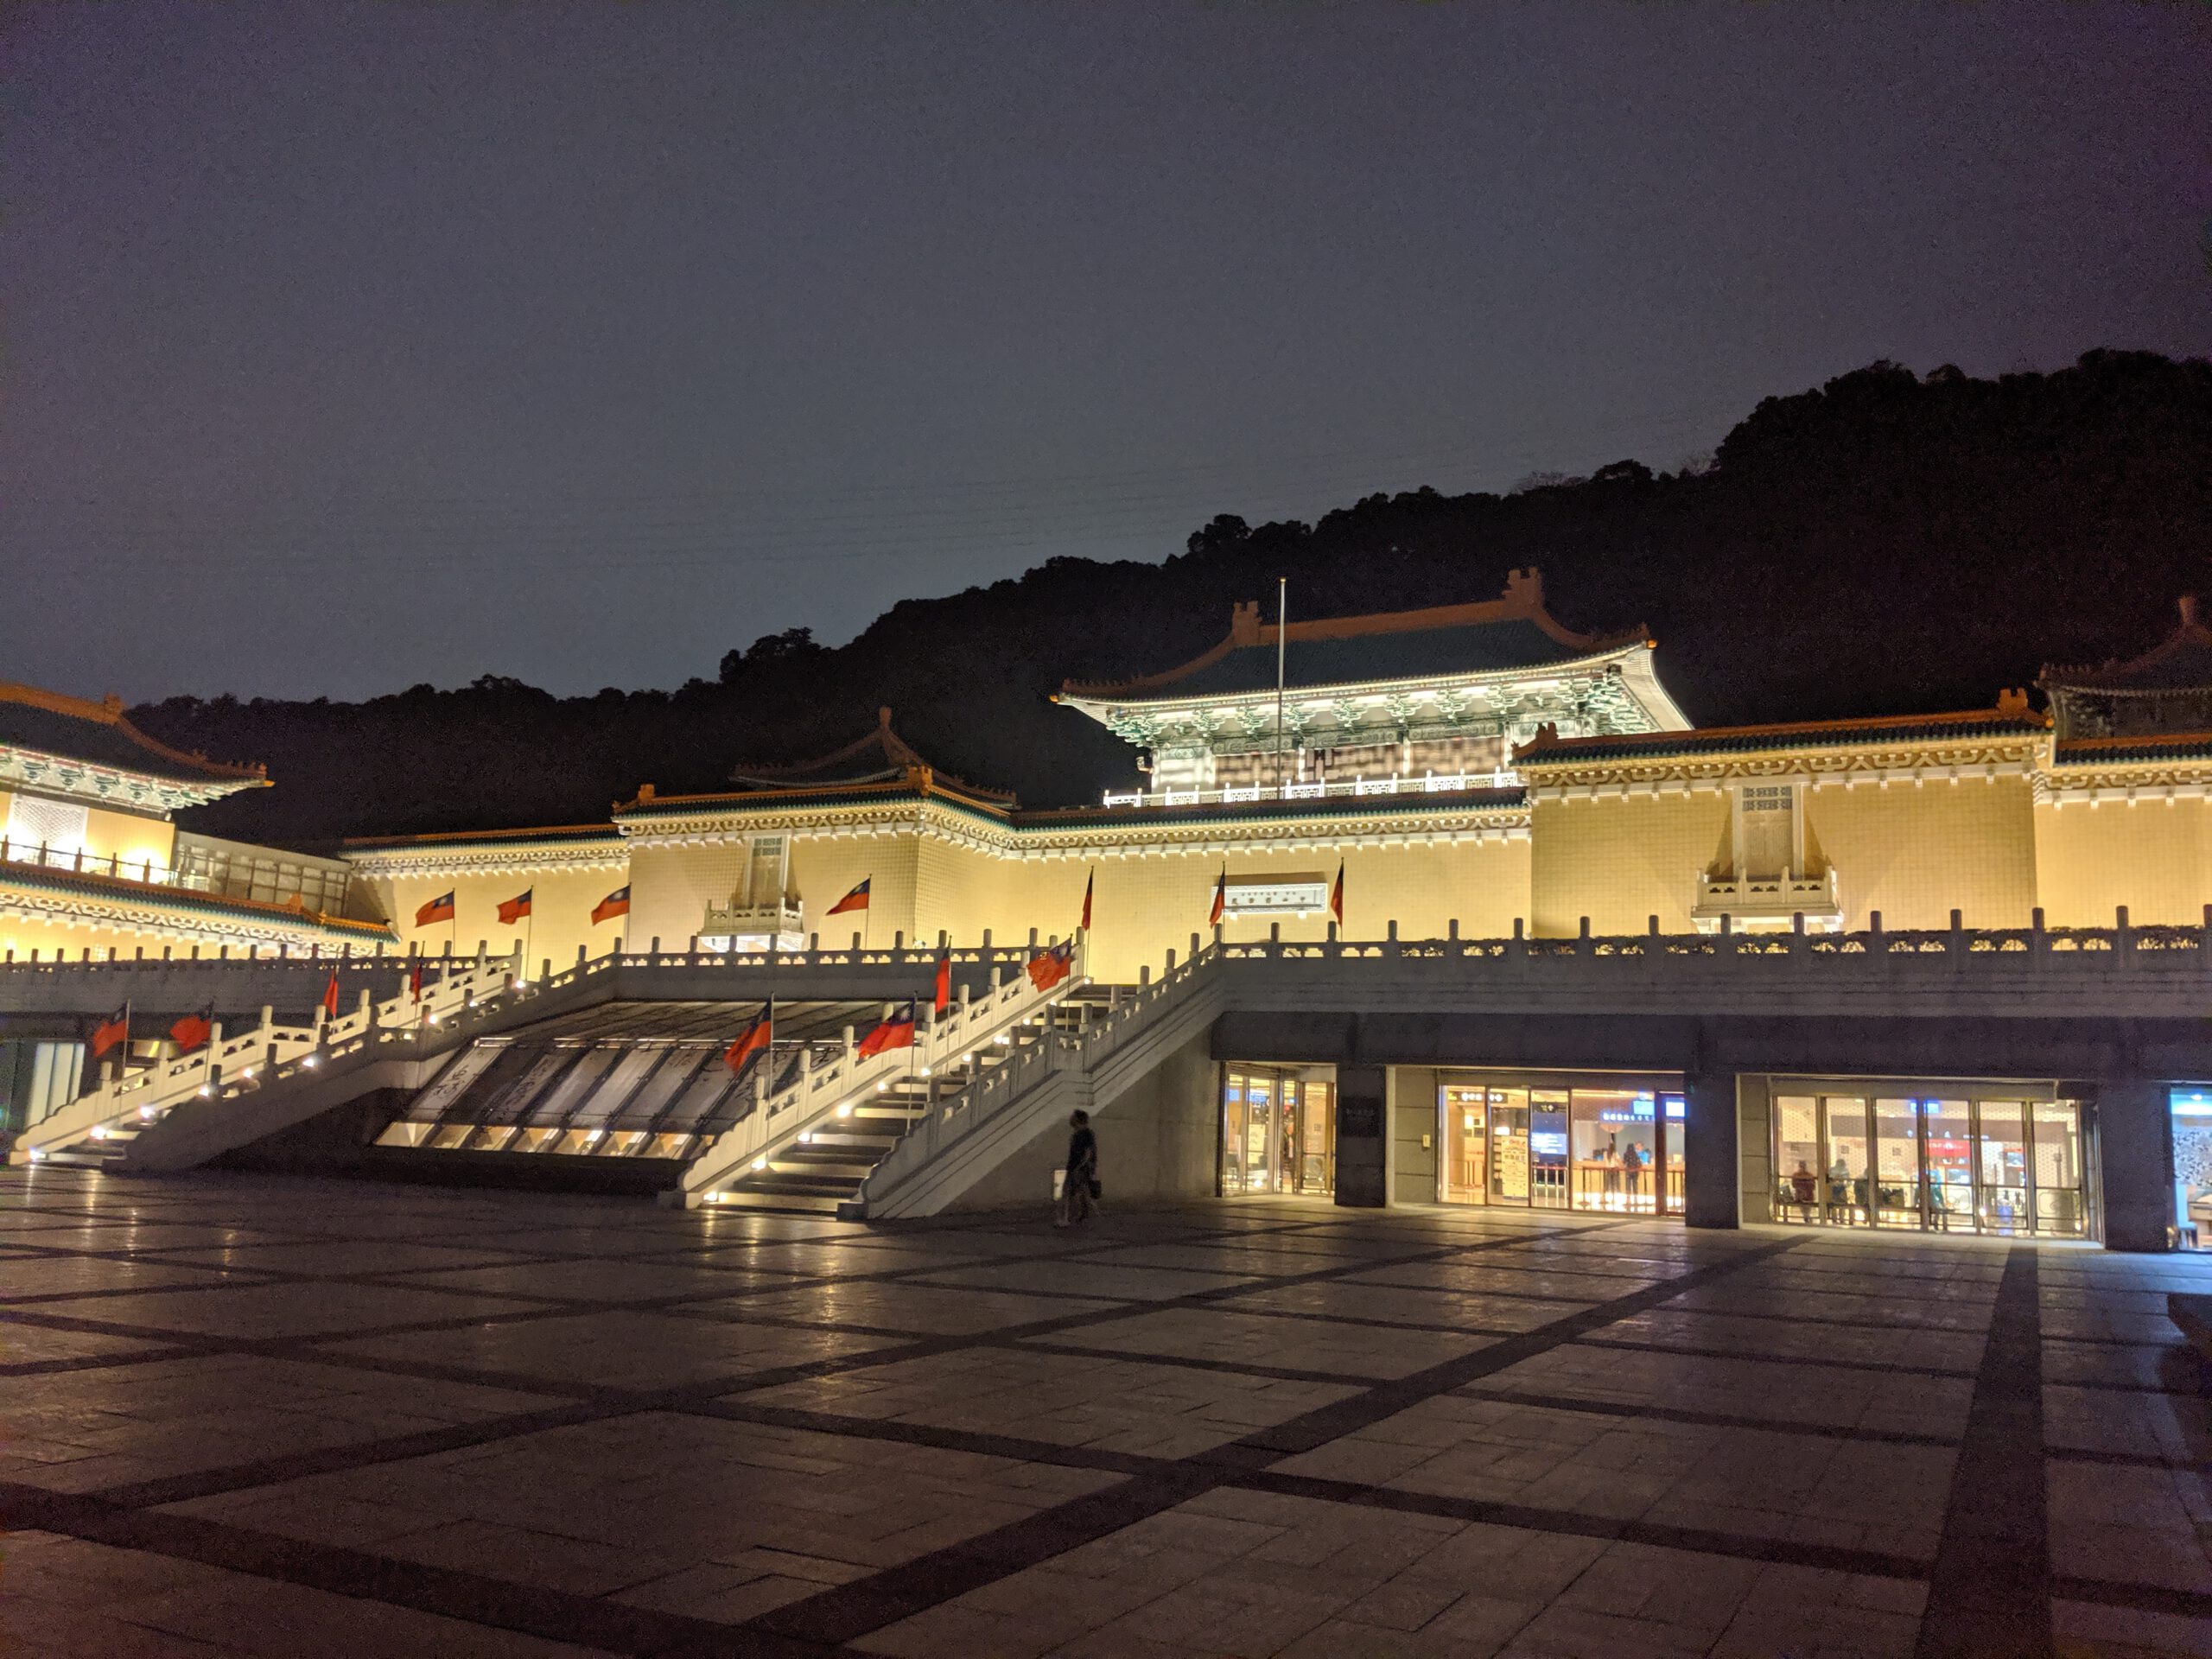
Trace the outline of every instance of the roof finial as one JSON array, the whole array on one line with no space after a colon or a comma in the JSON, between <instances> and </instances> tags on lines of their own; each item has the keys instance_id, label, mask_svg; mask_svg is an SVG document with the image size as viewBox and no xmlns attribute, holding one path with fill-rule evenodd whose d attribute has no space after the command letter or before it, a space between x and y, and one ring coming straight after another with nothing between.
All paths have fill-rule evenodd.
<instances>
[{"instance_id":1,"label":"roof finial","mask_svg":"<svg viewBox=\"0 0 2212 1659\"><path fill-rule=\"evenodd\" d=\"M2197 624L2199 617L2198 600L2195 594L2184 594L2178 597L2178 608L2183 626L2193 626Z\"/></svg>"},{"instance_id":2,"label":"roof finial","mask_svg":"<svg viewBox=\"0 0 2212 1659\"><path fill-rule=\"evenodd\" d=\"M887 731L891 728L893 715L893 709L887 705L879 707L879 727Z\"/></svg>"}]
</instances>

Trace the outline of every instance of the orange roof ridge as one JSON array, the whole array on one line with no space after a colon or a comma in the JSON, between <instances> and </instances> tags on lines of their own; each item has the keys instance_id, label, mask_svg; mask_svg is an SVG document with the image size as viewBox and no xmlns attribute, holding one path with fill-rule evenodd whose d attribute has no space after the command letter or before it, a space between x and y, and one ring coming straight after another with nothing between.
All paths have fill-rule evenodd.
<instances>
[{"instance_id":1,"label":"orange roof ridge","mask_svg":"<svg viewBox=\"0 0 2212 1659\"><path fill-rule=\"evenodd\" d=\"M549 826L530 826L471 831L427 832L398 836L343 837L340 845L348 848L402 847L435 842L521 839L541 836L591 834L618 835L619 831L610 823Z\"/></svg>"},{"instance_id":2,"label":"orange roof ridge","mask_svg":"<svg viewBox=\"0 0 2212 1659\"><path fill-rule=\"evenodd\" d=\"M1643 624L1607 634L1588 634L1568 629L1550 614L1543 601L1541 570L1533 567L1509 571L1505 588L1497 599L1413 609L1292 621L1284 630L1261 618L1257 601L1234 606L1230 634L1205 652L1180 665L1153 674L1112 681L1064 681L1061 696L1086 696L1157 689L1192 675L1238 649L1275 645L1280 631L1285 643L1302 643L1519 620L1529 621L1560 645L1592 653L1637 643L1651 643L1648 629Z\"/></svg>"},{"instance_id":3,"label":"orange roof ridge","mask_svg":"<svg viewBox=\"0 0 2212 1659\"><path fill-rule=\"evenodd\" d=\"M112 693L96 702L20 683L0 682L0 702L13 702L68 717L112 727L149 753L179 764L245 780L267 782L265 766L212 761L203 753L181 751L142 731L125 716L122 697Z\"/></svg>"},{"instance_id":4,"label":"orange roof ridge","mask_svg":"<svg viewBox=\"0 0 2212 1659\"><path fill-rule=\"evenodd\" d=\"M767 782L817 772L856 758L873 748L879 749L889 765L902 769L926 792L938 779L959 791L985 801L1000 800L1011 804L1016 799L1013 792L973 784L933 766L893 729L893 709L880 706L876 728L834 752L804 761L776 765L745 765L734 772L734 782L757 779ZM850 787L858 785L829 781L791 786L796 789ZM710 799L717 795L660 798Z\"/></svg>"},{"instance_id":5,"label":"orange roof ridge","mask_svg":"<svg viewBox=\"0 0 2212 1659\"><path fill-rule=\"evenodd\" d=\"M1533 738L1515 748L1514 759L1541 758L1548 753L1634 744L1663 747L1667 744L1800 734L1811 734L1855 730L1875 732L1897 728L2010 722L2047 730L2050 717L2029 708L2024 690L2007 690L1993 708L1924 714L1854 716L1824 720L1757 723L1723 727L1694 727L1675 731L1598 734L1561 738L1551 723L1541 726Z\"/></svg>"}]
</instances>

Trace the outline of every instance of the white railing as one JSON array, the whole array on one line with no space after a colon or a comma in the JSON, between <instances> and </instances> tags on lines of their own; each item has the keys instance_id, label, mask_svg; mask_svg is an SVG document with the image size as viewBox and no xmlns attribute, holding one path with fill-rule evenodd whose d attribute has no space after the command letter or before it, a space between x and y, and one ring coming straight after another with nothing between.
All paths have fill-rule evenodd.
<instances>
[{"instance_id":1,"label":"white railing","mask_svg":"<svg viewBox=\"0 0 2212 1659\"><path fill-rule=\"evenodd\" d=\"M191 1052L112 1077L18 1135L10 1154L12 1164L37 1162L50 1153L86 1141L102 1141L125 1129L132 1131L196 1100L221 1098L267 1085L296 1071L362 1057L394 1043L421 1046L426 1035L458 1015L489 1004L518 988L518 962L512 957L424 959L440 965L436 978L426 974L419 1001L403 982L397 995L379 1002L364 990L353 1011L327 1019L320 1008L308 1026L279 1025L265 1006L255 1027L232 1034L215 1023L207 1041Z\"/></svg>"},{"instance_id":2,"label":"white railing","mask_svg":"<svg viewBox=\"0 0 2212 1659\"><path fill-rule=\"evenodd\" d=\"M2027 1013L2026 998L2044 990L2051 1013L2192 1012L2212 998L2212 905L2202 925L2131 925L2123 906L2111 928L2045 928L2039 910L2027 929L1965 929L1956 911L1949 929L1885 930L1877 912L1866 931L1847 934L1810 931L1799 917L1786 932L1738 932L1725 919L1716 933L1662 934L1655 918L1643 935L1593 935L1586 918L1577 936L1530 938L1521 923L1510 938L1460 938L1455 922L1445 939L1400 939L1394 922L1382 940L1340 940L1332 925L1321 940L1232 941L1192 934L1187 957L1168 952L1165 973L1133 988L1116 988L1113 1002L1077 1032L1055 1032L939 1103L863 1184L861 1198L872 1213L943 1155L957 1154L978 1134L1001 1123L1016 1103L1040 1103L1058 1113L1069 1101L1035 1091L1063 1073L1093 1080L1180 1014L1210 1019L1247 990L1232 993L1223 976L1248 964L1357 965L1383 1007L1405 1006L1403 988L1419 985L1456 1008L1469 1006L1469 987L1537 982L1574 1012L1642 1004L1667 979L1681 978L1709 1003L1714 995L1755 992L1801 962L1827 997L1846 985L1880 992L1900 1008L1921 1007L1932 985L1988 977L1990 998ZM2085 985L2099 986L2098 1007L2087 1007L2079 995ZM2084 974L2114 976L2108 984L2082 978ZM1092 1105L1087 1087L1072 1103ZM1626 997L1599 993L1618 983ZM1237 979L1248 989L1268 982Z\"/></svg>"},{"instance_id":3,"label":"white railing","mask_svg":"<svg viewBox=\"0 0 2212 1659\"><path fill-rule=\"evenodd\" d=\"M801 1049L797 1078L779 1091L770 1092L765 1068L756 1073L754 1109L694 1155L683 1177L683 1192L711 1202L714 1191L768 1161L802 1136L852 1117L859 1107L904 1076L924 1079L955 1063L972 1066L979 1052L991 1044L1010 1047L1014 1027L1045 1018L1050 1007L1084 982L1082 941L1077 938L1068 976L1049 988L1039 990L1026 971L995 983L982 998L962 997L950 1007L944 1021L918 1024L912 1046L862 1057L849 1034L842 1052L818 1069L810 1048Z\"/></svg>"},{"instance_id":4,"label":"white railing","mask_svg":"<svg viewBox=\"0 0 2212 1659\"><path fill-rule=\"evenodd\" d=\"M1787 928L1801 912L1812 924L1829 931L1841 925L1842 913L1836 873L1833 869L1816 875L1700 877L1692 919L1703 930L1717 925L1726 916L1740 924L1751 919Z\"/></svg>"},{"instance_id":5,"label":"white railing","mask_svg":"<svg viewBox=\"0 0 2212 1659\"><path fill-rule=\"evenodd\" d=\"M1289 783L1279 785L1248 785L1216 789L1165 789L1149 791L1105 791L1101 804L1108 808L1179 807L1191 805L1255 804L1266 800L1309 800L1338 798L1513 790L1522 786L1519 772L1503 768L1473 772L1427 773L1420 777L1395 775L1374 779Z\"/></svg>"}]
</instances>

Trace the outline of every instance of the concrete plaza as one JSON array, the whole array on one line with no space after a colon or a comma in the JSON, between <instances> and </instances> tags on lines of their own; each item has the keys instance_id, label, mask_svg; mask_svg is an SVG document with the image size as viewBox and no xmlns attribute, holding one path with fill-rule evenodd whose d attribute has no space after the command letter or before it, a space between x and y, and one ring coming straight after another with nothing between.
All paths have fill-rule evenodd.
<instances>
[{"instance_id":1,"label":"concrete plaza","mask_svg":"<svg viewBox=\"0 0 2212 1659\"><path fill-rule=\"evenodd\" d=\"M2212 1261L1968 1239L1795 1230L1693 1232L1672 1224L1465 1209L1364 1211L1262 1199L1120 1213L1061 1234L1039 1212L893 1229L577 1198L217 1175L133 1181L47 1168L0 1181L1 1653L10 1655L369 1655L1452 1656L2212 1654L2212 1511L2203 1476L2212 1423L2164 1302L2170 1288L2212 1289Z\"/></svg>"}]
</instances>

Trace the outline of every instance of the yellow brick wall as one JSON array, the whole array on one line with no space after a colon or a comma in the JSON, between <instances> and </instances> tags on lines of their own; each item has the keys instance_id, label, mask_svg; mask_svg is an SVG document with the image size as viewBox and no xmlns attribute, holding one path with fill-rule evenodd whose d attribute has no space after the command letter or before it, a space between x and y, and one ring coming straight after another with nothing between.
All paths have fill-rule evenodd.
<instances>
[{"instance_id":1,"label":"yellow brick wall","mask_svg":"<svg viewBox=\"0 0 2212 1659\"><path fill-rule=\"evenodd\" d=\"M2124 802L2043 804L2034 808L2039 898L2048 926L2111 926L2116 906L2127 906L2131 924L2202 925L2206 903L2212 902L2212 804L2200 799L2143 800L2131 805Z\"/></svg>"},{"instance_id":2,"label":"yellow brick wall","mask_svg":"<svg viewBox=\"0 0 2212 1659\"><path fill-rule=\"evenodd\" d=\"M1656 912L1663 932L1690 932L1698 877L1728 853L1732 809L1727 795L1709 790L1694 793L1537 800L1532 808L1532 933L1548 937L1573 937L1586 916L1597 934L1643 933Z\"/></svg>"},{"instance_id":3,"label":"yellow brick wall","mask_svg":"<svg viewBox=\"0 0 2212 1659\"><path fill-rule=\"evenodd\" d=\"M2037 899L2037 858L2031 787L2024 777L1817 788L1808 792L1806 805L1808 840L1836 872L1847 929L1864 928L1871 911L1880 910L1885 929L1947 927L1954 907L1969 929L2027 926Z\"/></svg>"},{"instance_id":4,"label":"yellow brick wall","mask_svg":"<svg viewBox=\"0 0 2212 1659\"><path fill-rule=\"evenodd\" d=\"M872 944L889 945L899 932L913 938L918 837L911 830L863 837L818 836L788 831L787 887L799 897L804 915L804 931L819 935L824 948L846 946L857 933ZM707 907L728 906L745 876L749 850L742 837L710 845L633 845L631 854L632 911L628 936L640 949L657 934L666 950L684 950L702 923ZM871 880L869 911L830 918L828 910L863 879Z\"/></svg>"},{"instance_id":5,"label":"yellow brick wall","mask_svg":"<svg viewBox=\"0 0 2212 1659\"><path fill-rule=\"evenodd\" d=\"M377 906L393 925L402 955L414 944L433 956L444 950L449 940L457 954L473 954L480 940L498 953L527 943L529 971L534 976L548 958L556 971L573 964L581 944L594 957L606 953L616 938L644 937L619 918L594 927L588 920L591 909L629 878L620 868L503 871L385 878L371 874L363 878ZM455 921L416 928L414 916L425 902L449 890L456 895ZM497 920L497 906L527 889L534 894L530 922L503 925ZM689 938L672 941L671 948L680 948Z\"/></svg>"},{"instance_id":6,"label":"yellow brick wall","mask_svg":"<svg viewBox=\"0 0 2212 1659\"><path fill-rule=\"evenodd\" d=\"M105 957L111 948L126 959L141 950L149 957L158 958L166 946L177 957L189 957L192 945L175 934L164 935L105 924L79 925L0 916L0 961L11 953L16 961L29 961L35 950L41 960L53 960L58 954L70 960L79 960L88 947L97 958ZM202 954L211 956L216 951L214 944L203 944ZM241 953L243 947L233 947L233 955Z\"/></svg>"}]
</instances>

